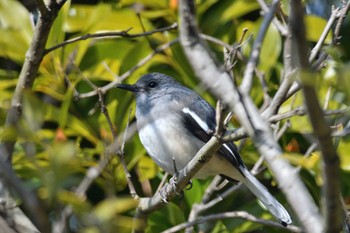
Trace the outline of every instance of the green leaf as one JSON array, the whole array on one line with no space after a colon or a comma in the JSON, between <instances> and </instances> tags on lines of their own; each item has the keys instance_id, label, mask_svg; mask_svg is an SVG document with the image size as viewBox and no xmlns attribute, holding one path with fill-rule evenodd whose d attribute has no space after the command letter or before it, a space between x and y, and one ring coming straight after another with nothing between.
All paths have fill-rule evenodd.
<instances>
[{"instance_id":1,"label":"green leaf","mask_svg":"<svg viewBox=\"0 0 350 233\"><path fill-rule=\"evenodd\" d=\"M350 148L350 140L341 140L338 147L338 152L340 157L341 163L341 168L346 171L350 171L350 158L349 154Z\"/></svg>"},{"instance_id":2,"label":"green leaf","mask_svg":"<svg viewBox=\"0 0 350 233\"><path fill-rule=\"evenodd\" d=\"M65 39L65 32L63 26L65 22L68 15L69 9L71 6L70 1L67 1L63 6L59 12L52 26L47 42L46 47L50 47L60 43L64 41Z\"/></svg>"},{"instance_id":3,"label":"green leaf","mask_svg":"<svg viewBox=\"0 0 350 233\"><path fill-rule=\"evenodd\" d=\"M185 199L189 206L191 206L196 203L200 203L205 190L211 180L205 180L207 181L194 179L193 181L192 179L192 185L191 189L187 190L185 190Z\"/></svg>"},{"instance_id":4,"label":"green leaf","mask_svg":"<svg viewBox=\"0 0 350 233\"><path fill-rule=\"evenodd\" d=\"M282 47L282 39L280 34L276 27L275 28L274 24L270 24L262 44L261 51L259 59L259 64L258 68L262 70L262 71L269 72L271 68L273 68L276 64L279 57L281 53Z\"/></svg>"},{"instance_id":5,"label":"green leaf","mask_svg":"<svg viewBox=\"0 0 350 233\"><path fill-rule=\"evenodd\" d=\"M74 87L72 86L70 86L67 90L67 91L64 96L61 106L59 120L59 128L65 128L65 126L67 122L69 111L70 104L72 103L73 95L74 91Z\"/></svg>"},{"instance_id":6,"label":"green leaf","mask_svg":"<svg viewBox=\"0 0 350 233\"><path fill-rule=\"evenodd\" d=\"M75 32L80 31L84 33L95 33L99 31L103 31L107 30L112 31L118 31L130 29L132 30L128 33L139 33L143 30L139 20L133 9L130 8L114 9L111 4L102 4L87 6L89 5L80 5L76 4L71 7L69 12L69 16L65 25L65 31L70 32ZM142 24L143 23L146 29L152 28L152 27L147 20L143 20Z\"/></svg>"},{"instance_id":7,"label":"green leaf","mask_svg":"<svg viewBox=\"0 0 350 233\"><path fill-rule=\"evenodd\" d=\"M30 92L25 92L24 96L23 97L23 118L26 123L27 128L28 127L34 132L41 128L41 127L43 123L45 114L46 114L46 110L45 105L43 105L42 101L37 98ZM39 107L37 106L43 106L41 107L37 108Z\"/></svg>"},{"instance_id":8,"label":"green leaf","mask_svg":"<svg viewBox=\"0 0 350 233\"><path fill-rule=\"evenodd\" d=\"M327 23L328 22L324 19L323 18L312 15L307 15L305 16L306 32L306 36L307 40L314 42L316 42L319 40L322 33ZM332 31L330 31L327 36L324 42L324 43L329 44L332 42Z\"/></svg>"},{"instance_id":9,"label":"green leaf","mask_svg":"<svg viewBox=\"0 0 350 233\"><path fill-rule=\"evenodd\" d=\"M235 0L232 5L231 3L221 14L222 20L226 21L227 20L232 20L242 16L246 14L255 10L260 9L260 7L257 1L251 0Z\"/></svg>"},{"instance_id":10,"label":"green leaf","mask_svg":"<svg viewBox=\"0 0 350 233\"><path fill-rule=\"evenodd\" d=\"M158 233L178 224L185 222L185 219L183 214L183 210L181 210L178 206L171 202L170 202L163 208L158 211L156 211L151 214L150 215L148 219L148 232L151 233Z\"/></svg>"},{"instance_id":11,"label":"green leaf","mask_svg":"<svg viewBox=\"0 0 350 233\"><path fill-rule=\"evenodd\" d=\"M33 26L31 22L29 13L23 5L19 1L11 0L6 0L4 1L0 1L0 41L0 56L7 57L17 62L21 62L24 61L25 55L31 41L33 34Z\"/></svg>"},{"instance_id":12,"label":"green leaf","mask_svg":"<svg viewBox=\"0 0 350 233\"><path fill-rule=\"evenodd\" d=\"M74 211L81 214L85 213L89 211L91 207L85 198L79 197L76 193L69 191L63 190L59 190L58 195L58 200L63 203L68 204L73 207Z\"/></svg>"},{"instance_id":13,"label":"green leaf","mask_svg":"<svg viewBox=\"0 0 350 233\"><path fill-rule=\"evenodd\" d=\"M159 168L158 167L150 157L143 156L139 161L138 163L139 177L139 178L141 182L145 180L154 178L159 170Z\"/></svg>"},{"instance_id":14,"label":"green leaf","mask_svg":"<svg viewBox=\"0 0 350 233\"><path fill-rule=\"evenodd\" d=\"M131 198L109 198L104 200L96 206L96 207L92 212L99 221L104 222L108 221L115 217L116 214L119 214L134 208L138 205L138 203L135 199Z\"/></svg>"}]
</instances>

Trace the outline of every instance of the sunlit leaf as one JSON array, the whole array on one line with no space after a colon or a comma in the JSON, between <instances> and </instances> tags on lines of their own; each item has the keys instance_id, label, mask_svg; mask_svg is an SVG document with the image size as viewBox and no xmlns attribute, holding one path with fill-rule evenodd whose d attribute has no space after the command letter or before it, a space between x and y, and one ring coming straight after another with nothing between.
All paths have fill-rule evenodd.
<instances>
[{"instance_id":1,"label":"sunlit leaf","mask_svg":"<svg viewBox=\"0 0 350 233\"><path fill-rule=\"evenodd\" d=\"M151 179L155 177L158 171L158 167L157 166L151 158L145 156L141 158L138 163L138 167L139 171L140 171L139 176L141 182L144 180Z\"/></svg>"},{"instance_id":2,"label":"sunlit leaf","mask_svg":"<svg viewBox=\"0 0 350 233\"><path fill-rule=\"evenodd\" d=\"M63 6L59 12L54 22L47 41L47 47L50 47L55 45L64 41L65 37L65 33L63 29L63 24L64 26L69 10L70 6L71 8L70 0L68 0Z\"/></svg>"},{"instance_id":3,"label":"sunlit leaf","mask_svg":"<svg viewBox=\"0 0 350 233\"><path fill-rule=\"evenodd\" d=\"M45 112L46 111L44 106L40 108L36 108L39 106L42 106L42 102L37 98L33 95L33 93L26 92L23 98L23 117L29 128L33 131L34 131L38 130L41 126L44 120Z\"/></svg>"},{"instance_id":4,"label":"sunlit leaf","mask_svg":"<svg viewBox=\"0 0 350 233\"><path fill-rule=\"evenodd\" d=\"M64 96L63 102L62 102L60 110L59 125L60 128L64 128L67 122L69 111L70 104L71 104L74 91L74 89L72 86L68 88L67 91Z\"/></svg>"},{"instance_id":5,"label":"sunlit leaf","mask_svg":"<svg viewBox=\"0 0 350 233\"><path fill-rule=\"evenodd\" d=\"M76 193L67 191L65 190L60 190L58 193L58 200L64 203L71 205L75 210L76 211L82 213L89 211L90 207L90 205L86 202L85 198L79 197L78 196Z\"/></svg>"},{"instance_id":6,"label":"sunlit leaf","mask_svg":"<svg viewBox=\"0 0 350 233\"><path fill-rule=\"evenodd\" d=\"M33 27L29 13L25 8L20 2L13 0L6 0L4 1L0 1L0 23L0 55L4 57L8 57L18 62L22 62L25 57L25 53L29 46L33 33Z\"/></svg>"},{"instance_id":7,"label":"sunlit leaf","mask_svg":"<svg viewBox=\"0 0 350 233\"><path fill-rule=\"evenodd\" d=\"M338 147L338 150L337 150L339 154L341 162L341 168L347 171L350 171L350 158L349 154L350 150L350 141L348 140L344 141L341 141Z\"/></svg>"},{"instance_id":8,"label":"sunlit leaf","mask_svg":"<svg viewBox=\"0 0 350 233\"><path fill-rule=\"evenodd\" d=\"M182 210L176 205L172 203L168 203L165 207L151 214L150 215L148 219L148 231L153 233L160 232L170 227L184 222L185 221L184 216L183 210Z\"/></svg>"},{"instance_id":9,"label":"sunlit leaf","mask_svg":"<svg viewBox=\"0 0 350 233\"><path fill-rule=\"evenodd\" d=\"M93 212L94 215L102 222L108 221L112 218L117 214L122 213L128 210L132 209L136 207L138 203L137 201L131 198L108 198L110 199L106 199L99 204L98 204Z\"/></svg>"},{"instance_id":10,"label":"sunlit leaf","mask_svg":"<svg viewBox=\"0 0 350 233\"><path fill-rule=\"evenodd\" d=\"M306 36L309 41L317 42L319 40L322 33L327 23L328 22L324 19L313 15L308 15L305 17L306 31ZM330 31L330 32L327 36L324 42L328 44L331 43L332 39L332 31Z\"/></svg>"},{"instance_id":11,"label":"sunlit leaf","mask_svg":"<svg viewBox=\"0 0 350 233\"><path fill-rule=\"evenodd\" d=\"M276 27L272 24L271 24L268 29L262 44L259 62L259 68L263 71L268 72L270 68L274 67L276 64L278 58L279 58L282 48L282 40L279 32Z\"/></svg>"}]
</instances>

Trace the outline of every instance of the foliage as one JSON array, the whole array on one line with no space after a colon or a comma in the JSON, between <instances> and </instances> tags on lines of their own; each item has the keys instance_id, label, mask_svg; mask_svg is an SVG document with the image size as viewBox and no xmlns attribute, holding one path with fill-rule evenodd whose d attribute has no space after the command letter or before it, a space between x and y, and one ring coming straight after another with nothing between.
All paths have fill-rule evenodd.
<instances>
[{"instance_id":1,"label":"foliage","mask_svg":"<svg viewBox=\"0 0 350 233\"><path fill-rule=\"evenodd\" d=\"M0 137L2 141L17 138L13 159L13 167L16 173L30 189L35 191L47 207L47 213L54 221L64 206L68 204L72 206L74 214L70 224L81 232L130 232L132 217L137 203L130 196L125 175L119 157L115 154L86 193L86 197L79 195L74 191L91 167L98 166L99 161L106 156L106 149L113 141L112 132L105 117L99 108L97 95L81 99L80 94L93 91L87 80L99 87L105 86L135 66L158 47L178 37L177 29L142 37L131 38L119 37L109 37L82 40L57 49L47 54L40 66L38 75L31 91L27 91L23 97L23 115L17 128L0 127ZM131 35L168 26L177 21L177 1L124 1L99 2L91 5L67 2L53 25L46 47L50 47L75 37L106 31L126 31ZM196 2L200 31L230 44L237 43L242 36L244 27L248 29L242 48L243 60L237 60L234 70L236 79L240 83L253 42L262 22L262 18L259 14L260 7L256 1L202 0ZM0 125L4 125L21 67L34 32L34 27L30 12L16 0L0 1L0 118ZM280 125L290 123L291 127L284 133L279 141L285 152L285 157L294 165L301 169L301 177L317 202L320 203L320 189L322 185L322 170L319 152L306 153L311 144L311 129L307 116L293 116L290 120L281 120ZM314 83L322 106L330 89L330 97L326 110L336 110L348 108L350 101L349 88L350 66L346 63L350 53L342 44L326 46L331 57L325 63L325 68L314 75ZM168 73L189 87L196 89L197 81L178 42L156 54L127 77L125 82L134 83L142 74L153 71ZM130 170L138 194L142 196L154 194L164 174L146 154L136 134L125 145L124 153L127 166ZM159 232L186 221L192 206L200 201L210 181L194 181L192 190L185 191L185 197L152 214L148 220L147 232ZM262 44L259 69L263 73L270 97L277 91L282 77L283 65L282 56L284 39L272 23ZM122 135L129 122L134 122L134 101L132 95L112 88L103 97L111 120L118 135ZM243 188L208 211L211 213L236 210L245 210L260 218L273 219ZM349 201L350 185L348 177L350 172L350 137L346 136L333 138L341 159L342 188L344 198ZM247 221L227 219L211 223L213 232L269 232L277 230ZM326 24L325 19L310 15L306 17L308 39L311 46L317 42ZM259 156L248 138L242 142L242 157L248 166L253 167ZM342 115L328 115L327 119L332 127L339 132L345 127L350 117L349 111L344 111ZM264 170L258 177L287 206L282 195L275 188L276 184L268 170ZM282 105L280 113L303 106L302 93L297 93ZM256 78L251 94L256 104L262 106L264 98L260 82ZM208 43L219 59L223 60L222 47L214 43ZM202 94L213 106L216 102L209 93ZM329 35L325 42L329 45L333 36ZM234 118L231 124L239 126Z\"/></svg>"}]
</instances>

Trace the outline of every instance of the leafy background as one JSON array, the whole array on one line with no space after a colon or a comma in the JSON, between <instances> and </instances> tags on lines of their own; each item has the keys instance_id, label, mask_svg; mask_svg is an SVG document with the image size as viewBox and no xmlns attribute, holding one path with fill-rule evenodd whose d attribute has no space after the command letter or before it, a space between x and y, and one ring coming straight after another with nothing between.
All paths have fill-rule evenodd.
<instances>
[{"instance_id":1,"label":"leafy background","mask_svg":"<svg viewBox=\"0 0 350 233\"><path fill-rule=\"evenodd\" d=\"M107 146L112 143L113 137L107 122L98 105L98 96L79 99L79 95L93 90L86 80L89 80L99 87L106 85L129 70L158 47L178 37L178 30L173 30L144 37L131 38L115 37L82 40L52 51L44 57L32 90L24 93L23 114L18 128L0 127L0 140L17 139L13 160L13 169L31 190L35 190L45 204L50 219L54 220L65 205L71 204L74 214L70 221L71 228L81 232L131 232L132 218L137 202L131 198L124 173L118 156L114 156L88 190L86 198L77 195L73 189L80 183L90 167L97 166ZM67 1L53 25L46 47L49 48L66 40L79 36L100 32L129 30L130 35L168 26L177 21L177 0L147 0L139 1L125 0L121 1ZM25 55L33 36L35 13L30 1L0 0L0 121L3 126ZM202 32L230 44L237 42L241 38L243 29L247 28L252 39L246 38L241 52L248 57L255 36L262 21L259 4L253 0L197 0L197 13L199 25ZM322 183L320 155L317 151L304 156L311 143L311 128L306 116L294 116L289 121L291 125L279 141L285 152L285 157L294 165L300 168L300 175L316 201L320 204L320 190ZM344 109L349 106L350 74L349 58L350 51L348 42L325 47L331 56L326 62L325 68L315 74L315 83L322 106L327 92L331 86L331 95L328 110ZM166 73L173 76L184 84L199 91L198 83L178 43L174 44L153 56L149 61L126 78L125 83L133 83L143 74L154 71ZM155 192L164 174L147 155L138 138L136 134L125 145L125 159L139 196L148 196ZM192 189L185 191L185 195L152 214L148 220L147 232L159 232L186 221L193 204L200 201L206 188L210 184L209 180L194 180ZM259 69L263 73L268 86L268 92L272 97L278 88L282 76L283 66L282 56L284 39L272 24L263 42ZM131 94L111 88L103 97L117 134L121 135L129 122L134 122L135 103ZM269 213L263 209L247 189L242 188L211 209L207 214L236 210L245 210L261 218L272 219ZM212 226L212 232L282 232L273 228L237 219L227 219L206 223ZM333 138L341 159L342 190L346 205L350 204L350 140L348 136ZM311 46L316 43L327 21L315 15L308 15L306 19L308 40ZM252 167L259 158L251 142L249 139L240 141L242 156L248 166ZM257 176L278 199L290 209L268 170L264 170ZM349 120L349 111L341 115L332 115L327 118L333 128L341 130ZM302 93L298 93L281 107L280 113L303 105ZM260 82L256 79L251 94L257 106L263 105L263 93ZM243 75L246 60L237 60L234 72L238 82ZM223 59L222 46L208 42L219 59ZM209 93L200 92L213 106L216 102ZM288 14L287 2L282 0L282 9ZM342 42L346 41L349 34L344 33ZM240 126L234 118L231 125ZM330 34L325 43L330 43L332 38Z\"/></svg>"}]
</instances>

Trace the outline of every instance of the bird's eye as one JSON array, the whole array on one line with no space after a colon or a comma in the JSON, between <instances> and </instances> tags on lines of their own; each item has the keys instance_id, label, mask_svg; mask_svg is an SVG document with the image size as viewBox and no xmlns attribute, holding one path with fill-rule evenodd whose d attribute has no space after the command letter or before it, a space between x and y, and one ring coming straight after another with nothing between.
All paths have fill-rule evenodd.
<instances>
[{"instance_id":1,"label":"bird's eye","mask_svg":"<svg viewBox=\"0 0 350 233\"><path fill-rule=\"evenodd\" d=\"M157 86L158 84L157 83L152 81L152 83L151 81L148 85L148 87L153 88Z\"/></svg>"}]
</instances>

